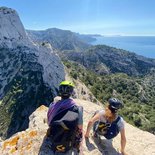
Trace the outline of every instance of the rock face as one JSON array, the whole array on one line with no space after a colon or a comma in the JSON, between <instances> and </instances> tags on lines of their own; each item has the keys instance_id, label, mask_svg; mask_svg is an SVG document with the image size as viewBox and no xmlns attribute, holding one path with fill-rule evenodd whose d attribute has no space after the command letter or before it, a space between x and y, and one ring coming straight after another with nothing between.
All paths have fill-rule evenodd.
<instances>
[{"instance_id":1,"label":"rock face","mask_svg":"<svg viewBox=\"0 0 155 155\"><path fill-rule=\"evenodd\" d=\"M3 46L5 45L11 47L12 45L12 43L16 43L18 41L20 42L24 40L26 41L27 40L27 36L24 28L20 20L18 15L15 10L4 7L1 7L0 10L0 22L1 20L0 25L0 42L1 46L3 42Z\"/></svg>"},{"instance_id":2,"label":"rock face","mask_svg":"<svg viewBox=\"0 0 155 155\"><path fill-rule=\"evenodd\" d=\"M49 146L45 145L44 141L42 140L45 138L47 127L48 129L46 118L47 111L47 107L43 106L41 106L28 118L30 119L29 128L24 131L18 133L9 139L6 140L0 143L0 154L7 155L11 154L13 155L17 155L21 154L26 155L38 155L39 151L42 154L46 155L50 155L50 150ZM143 131L130 125L130 124L126 123L126 136L127 140L126 151L128 155L155 155L154 146L155 148L155 136L152 134ZM89 140L83 140L83 154L86 155L91 155L92 154L99 155L103 154L104 155L120 155L119 151L120 145L120 135L117 136L117 137L112 140L114 141L106 140L102 138L100 142L100 144L98 140L92 138L91 136ZM83 100L75 99L76 103L84 107L84 132L85 132L87 124L93 113L96 110L102 109L102 107L95 104L94 103Z\"/></svg>"},{"instance_id":3,"label":"rock face","mask_svg":"<svg viewBox=\"0 0 155 155\"><path fill-rule=\"evenodd\" d=\"M42 44L41 46L37 45L30 41L21 22L19 17L15 10L3 7L1 8L0 9L0 20L1 18L0 27L0 48L2 49L9 48L10 52L11 50L13 51L20 48L20 52L32 55L33 59L32 57L33 60L35 55L36 59L35 61L42 65L44 74L43 78L44 78L45 83L47 83L51 85L53 79L52 77L56 76L55 80L53 83L58 84L56 81L60 81L59 78L60 77L60 79L63 79L65 74L64 73L62 64L59 58L54 51L50 44ZM6 60L10 61L9 59ZM10 42L10 44L7 43ZM28 57L31 58L31 56ZM56 73L55 75L53 74ZM57 75L61 74L58 76Z\"/></svg>"},{"instance_id":4,"label":"rock face","mask_svg":"<svg viewBox=\"0 0 155 155\"><path fill-rule=\"evenodd\" d=\"M0 131L0 136L4 138L9 137L13 134L24 129L28 128L28 118L31 113L38 107L42 104L48 105L57 93L57 89L60 81L64 80L65 76L64 67L60 59L55 52L52 47L48 44L34 44L28 37L16 11L8 8L2 7L0 10L0 124L1 122Z\"/></svg>"},{"instance_id":5,"label":"rock face","mask_svg":"<svg viewBox=\"0 0 155 155\"><path fill-rule=\"evenodd\" d=\"M1 8L0 9L0 13L1 11L0 16L1 20L0 24L1 30L0 38L16 39L17 40L26 39L27 37L23 26L20 20L18 15L15 10L3 7Z\"/></svg>"}]
</instances>

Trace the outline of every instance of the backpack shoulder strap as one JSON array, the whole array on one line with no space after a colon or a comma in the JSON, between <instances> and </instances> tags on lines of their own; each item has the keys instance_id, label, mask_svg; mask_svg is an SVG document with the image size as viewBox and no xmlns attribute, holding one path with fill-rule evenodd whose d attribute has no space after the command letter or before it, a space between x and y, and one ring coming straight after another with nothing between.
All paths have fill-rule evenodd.
<instances>
[{"instance_id":1,"label":"backpack shoulder strap","mask_svg":"<svg viewBox=\"0 0 155 155\"><path fill-rule=\"evenodd\" d=\"M113 123L117 124L121 118L119 115L117 118Z\"/></svg>"},{"instance_id":2,"label":"backpack shoulder strap","mask_svg":"<svg viewBox=\"0 0 155 155\"><path fill-rule=\"evenodd\" d=\"M78 108L78 113L83 113L83 107L81 106L77 106Z\"/></svg>"},{"instance_id":3,"label":"backpack shoulder strap","mask_svg":"<svg viewBox=\"0 0 155 155\"><path fill-rule=\"evenodd\" d=\"M79 106L75 104L71 109L73 109L73 111L79 113L77 114L82 113L83 113L83 107L81 106Z\"/></svg>"}]
</instances>

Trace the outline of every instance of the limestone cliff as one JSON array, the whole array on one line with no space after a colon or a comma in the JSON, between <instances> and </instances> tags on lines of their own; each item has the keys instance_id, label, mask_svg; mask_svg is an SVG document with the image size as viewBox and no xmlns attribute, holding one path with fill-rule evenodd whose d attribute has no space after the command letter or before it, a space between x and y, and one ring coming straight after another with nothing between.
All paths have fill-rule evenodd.
<instances>
[{"instance_id":1,"label":"limestone cliff","mask_svg":"<svg viewBox=\"0 0 155 155\"><path fill-rule=\"evenodd\" d=\"M31 113L38 107L43 103L46 105L48 105L57 93L57 88L59 84L65 77L64 67L60 59L53 48L48 44L35 44L31 41L27 35L18 15L16 11L12 9L4 7L0 7L0 125L0 137L7 138L19 131L25 130L28 126L28 118Z\"/></svg>"},{"instance_id":2,"label":"limestone cliff","mask_svg":"<svg viewBox=\"0 0 155 155\"><path fill-rule=\"evenodd\" d=\"M45 155L50 155L50 149L48 146L44 145L44 141L43 140L45 137L46 132L47 128L48 128L46 119L47 107L43 106L41 106L29 117L30 121L28 129L24 131L18 133L9 139L6 140L0 143L0 154L7 155L37 155L39 152ZM128 155L155 155L155 150L154 152L155 144L155 137L154 135L134 127L127 123L126 124L126 134L127 140L126 151ZM120 141L120 136L115 137L112 142L108 140L102 139L99 144L99 142L91 137L90 137L89 141L84 139L83 142L83 154L86 155L95 155L119 155ZM104 108L102 107L91 102L90 102L83 100L75 99L76 103L84 107L84 132L85 132L88 120L89 120L95 110Z\"/></svg>"}]
</instances>

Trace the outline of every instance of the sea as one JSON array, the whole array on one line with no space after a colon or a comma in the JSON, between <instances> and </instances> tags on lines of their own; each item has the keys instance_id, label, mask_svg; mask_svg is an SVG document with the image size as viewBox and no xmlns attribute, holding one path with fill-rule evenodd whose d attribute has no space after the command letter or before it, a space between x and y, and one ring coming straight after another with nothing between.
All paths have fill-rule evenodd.
<instances>
[{"instance_id":1,"label":"sea","mask_svg":"<svg viewBox=\"0 0 155 155\"><path fill-rule=\"evenodd\" d=\"M95 36L96 39L97 40L92 42L92 45L96 45L101 44L107 45L113 47L114 47L136 53L136 54L141 55L146 57L155 59L155 36Z\"/></svg>"}]
</instances>

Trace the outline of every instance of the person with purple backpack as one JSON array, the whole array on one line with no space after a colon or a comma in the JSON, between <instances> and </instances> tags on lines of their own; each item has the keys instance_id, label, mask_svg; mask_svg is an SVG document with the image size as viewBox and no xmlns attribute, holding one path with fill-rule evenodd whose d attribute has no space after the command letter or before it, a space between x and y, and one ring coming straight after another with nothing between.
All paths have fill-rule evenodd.
<instances>
[{"instance_id":1,"label":"person with purple backpack","mask_svg":"<svg viewBox=\"0 0 155 155\"><path fill-rule=\"evenodd\" d=\"M56 155L77 155L82 154L81 149L81 145L83 133L82 134L83 126L83 107L79 106L75 103L73 99L70 98L73 93L74 86L72 82L68 81L63 81L60 83L59 90L59 95L61 96L61 100L58 101L50 104L47 115L48 125L49 127L47 133L47 137L50 142L50 145L52 152L51 154Z\"/></svg>"}]
</instances>

